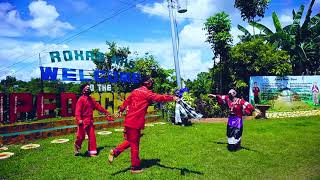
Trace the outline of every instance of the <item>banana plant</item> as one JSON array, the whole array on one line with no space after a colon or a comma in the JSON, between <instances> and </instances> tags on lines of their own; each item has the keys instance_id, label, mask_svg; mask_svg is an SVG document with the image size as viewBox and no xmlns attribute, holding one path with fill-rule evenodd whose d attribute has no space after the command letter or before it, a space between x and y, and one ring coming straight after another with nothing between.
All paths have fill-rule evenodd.
<instances>
[{"instance_id":1,"label":"banana plant","mask_svg":"<svg viewBox=\"0 0 320 180\"><path fill-rule=\"evenodd\" d=\"M244 33L244 35L240 35L238 36L242 43L243 42L247 42L253 39L258 38L265 38L266 35L264 34L256 34L252 35L246 28L238 24L238 26L237 26L240 31Z\"/></svg>"},{"instance_id":2,"label":"banana plant","mask_svg":"<svg viewBox=\"0 0 320 180\"><path fill-rule=\"evenodd\" d=\"M320 67L314 66L314 64L320 64L319 60L320 38L320 13L316 14L315 16L311 17L312 10L315 0L312 0L308 9L303 24L301 21L304 9L304 5L301 5L298 11L292 10L293 20L292 24L282 27L280 20L275 12L272 13L273 24L275 28L275 32L274 32L263 24L256 22L251 22L250 25L253 26L263 32L263 38L267 41L273 44L276 47L288 51L290 55L290 59L293 66L294 74L298 75L309 70L313 71ZM239 25L238 28L240 31L244 32L244 36L240 36L244 40L253 37L246 29Z\"/></svg>"}]
</instances>

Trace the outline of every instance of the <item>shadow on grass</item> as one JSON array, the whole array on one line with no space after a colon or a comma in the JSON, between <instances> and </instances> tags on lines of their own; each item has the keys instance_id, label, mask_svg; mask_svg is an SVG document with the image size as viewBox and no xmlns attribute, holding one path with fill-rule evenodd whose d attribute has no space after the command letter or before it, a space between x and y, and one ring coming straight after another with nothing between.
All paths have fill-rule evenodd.
<instances>
[{"instance_id":1,"label":"shadow on grass","mask_svg":"<svg viewBox=\"0 0 320 180\"><path fill-rule=\"evenodd\" d=\"M252 149L242 146L241 145L241 149L242 149L255 152L259 152L259 151ZM224 142L214 141L214 143L219 144L223 144L228 145L228 143Z\"/></svg>"},{"instance_id":2,"label":"shadow on grass","mask_svg":"<svg viewBox=\"0 0 320 180\"><path fill-rule=\"evenodd\" d=\"M114 146L101 146L97 148L97 157L100 153L100 152L106 148L111 148ZM77 156L84 157L90 157L89 154L89 153L87 150L85 153L81 153Z\"/></svg>"},{"instance_id":3,"label":"shadow on grass","mask_svg":"<svg viewBox=\"0 0 320 180\"><path fill-rule=\"evenodd\" d=\"M187 173L191 173L201 175L205 174L199 171L190 170L186 168L182 168L172 167L161 164L160 163L161 160L159 159L143 159L141 162L141 166L143 169L147 169L152 167L155 166L159 166L159 167L171 170L179 170L181 175L186 175ZM112 174L114 176L121 173L125 173L125 172L130 170L130 168L126 168L126 169L121 170Z\"/></svg>"}]
</instances>

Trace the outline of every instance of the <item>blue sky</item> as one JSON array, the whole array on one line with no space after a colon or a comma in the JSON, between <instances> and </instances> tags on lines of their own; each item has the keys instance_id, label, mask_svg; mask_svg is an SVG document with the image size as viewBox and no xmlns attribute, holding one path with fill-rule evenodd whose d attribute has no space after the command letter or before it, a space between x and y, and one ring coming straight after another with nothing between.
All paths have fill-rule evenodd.
<instances>
[{"instance_id":1,"label":"blue sky","mask_svg":"<svg viewBox=\"0 0 320 180\"><path fill-rule=\"evenodd\" d=\"M174 68L171 39L170 24L167 6L167 0L57 0L42 0L38 1L32 0L0 0L0 80L10 75L22 80L28 80L32 77L40 77L38 55L40 53L43 66L79 68L88 69L94 68L94 64L90 62L74 62L50 63L48 51L77 50L90 50L94 48L99 48L104 52L108 49L104 41L114 41L120 46L128 46L132 52L136 51L140 55L149 52L154 55L161 66L165 68ZM202 29L205 19L221 11L228 12L232 21L232 28L231 32L234 37L234 43L237 43L240 32L236 27L238 23L252 30L246 22L242 21L239 11L233 7L234 0L188 0L188 12L183 14L177 14L178 28L180 43L180 58L181 74L183 78L194 79L198 73L205 71L212 66L212 53L209 44L205 43L205 33ZM277 13L283 26L292 22L292 9L298 9L301 4L305 4L305 12L311 0L271 0L262 23L273 29L271 14L274 10ZM320 0L316 0L313 10L313 14L320 13ZM107 17L107 20L91 29L87 29ZM74 38L69 39L83 30L87 31ZM118 12L122 13L114 16Z\"/></svg>"}]
</instances>

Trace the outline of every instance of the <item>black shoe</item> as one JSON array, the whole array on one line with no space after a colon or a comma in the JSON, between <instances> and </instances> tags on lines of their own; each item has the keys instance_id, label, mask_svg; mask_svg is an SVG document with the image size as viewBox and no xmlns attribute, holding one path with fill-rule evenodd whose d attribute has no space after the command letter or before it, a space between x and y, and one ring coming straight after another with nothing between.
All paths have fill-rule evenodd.
<instances>
[{"instance_id":1,"label":"black shoe","mask_svg":"<svg viewBox=\"0 0 320 180\"><path fill-rule=\"evenodd\" d=\"M239 141L236 145L236 151L241 150L242 149L241 145L241 141Z\"/></svg>"},{"instance_id":2,"label":"black shoe","mask_svg":"<svg viewBox=\"0 0 320 180\"><path fill-rule=\"evenodd\" d=\"M235 144L229 144L228 143L227 148L230 152L232 152L236 151L236 148Z\"/></svg>"}]
</instances>

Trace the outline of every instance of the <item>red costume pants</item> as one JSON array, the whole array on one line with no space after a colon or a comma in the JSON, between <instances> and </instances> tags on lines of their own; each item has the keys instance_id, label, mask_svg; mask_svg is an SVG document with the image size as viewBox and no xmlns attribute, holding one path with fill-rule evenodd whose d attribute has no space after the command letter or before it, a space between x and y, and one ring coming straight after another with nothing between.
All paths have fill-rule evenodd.
<instances>
[{"instance_id":1,"label":"red costume pants","mask_svg":"<svg viewBox=\"0 0 320 180\"><path fill-rule=\"evenodd\" d=\"M116 157L117 156L125 150L130 147L131 149L131 166L134 167L140 167L139 150L139 145L140 141L141 131L140 129L136 129L127 127L125 127L124 136L125 140L114 149L114 153Z\"/></svg>"},{"instance_id":2,"label":"red costume pants","mask_svg":"<svg viewBox=\"0 0 320 180\"><path fill-rule=\"evenodd\" d=\"M89 135L88 136L88 150L90 155L93 154L97 154L97 147L95 134L94 125L92 124L88 124L90 125L78 125L77 130L75 145L79 148L81 148L82 143L85 138L85 134Z\"/></svg>"}]
</instances>

